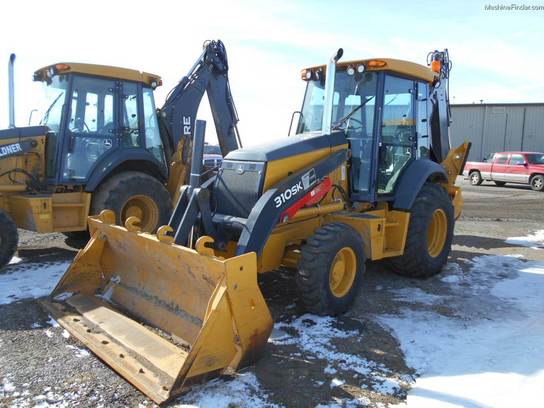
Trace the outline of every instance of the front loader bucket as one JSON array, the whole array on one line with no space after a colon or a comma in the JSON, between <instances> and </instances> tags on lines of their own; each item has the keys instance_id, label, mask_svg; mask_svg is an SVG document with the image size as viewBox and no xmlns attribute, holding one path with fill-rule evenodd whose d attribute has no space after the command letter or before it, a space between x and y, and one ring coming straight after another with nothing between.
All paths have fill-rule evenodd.
<instances>
[{"instance_id":1,"label":"front loader bucket","mask_svg":"<svg viewBox=\"0 0 544 408\"><path fill-rule=\"evenodd\" d=\"M272 328L272 318L257 283L257 266L255 252L227 259L214 257L208 250L203 253L168 242L167 237L151 235L113 225L114 218L104 211L100 216L91 218L88 223L93 236L86 247L79 252L74 261L48 299L42 303L59 323L122 376L157 403L162 403L183 392L193 384L255 360L266 343Z\"/></svg>"}]
</instances>

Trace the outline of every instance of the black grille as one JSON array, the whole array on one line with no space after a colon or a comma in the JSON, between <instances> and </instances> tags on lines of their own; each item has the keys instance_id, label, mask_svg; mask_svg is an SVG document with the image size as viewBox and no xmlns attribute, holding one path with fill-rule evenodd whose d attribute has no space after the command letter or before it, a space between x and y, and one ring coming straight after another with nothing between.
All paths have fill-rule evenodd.
<instances>
[{"instance_id":1,"label":"black grille","mask_svg":"<svg viewBox=\"0 0 544 408\"><path fill-rule=\"evenodd\" d=\"M247 218L251 210L259 198L261 193L265 170L265 163L261 162L248 162L224 160L218 174L218 178L214 188L214 205L216 213L238 217Z\"/></svg>"}]
</instances>

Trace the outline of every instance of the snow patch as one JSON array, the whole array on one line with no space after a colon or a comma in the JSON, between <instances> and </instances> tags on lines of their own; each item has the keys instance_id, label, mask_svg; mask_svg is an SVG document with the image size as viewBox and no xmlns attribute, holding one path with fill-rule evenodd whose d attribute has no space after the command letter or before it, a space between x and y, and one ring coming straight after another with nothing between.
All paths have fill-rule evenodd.
<instances>
[{"instance_id":1,"label":"snow patch","mask_svg":"<svg viewBox=\"0 0 544 408\"><path fill-rule=\"evenodd\" d=\"M213 380L201 386L193 387L191 391L179 398L173 408L187 408L191 407L208 408L225 408L236 407L245 408L278 407L278 405L269 402L267 393L263 391L256 377L253 373L240 373L232 380L221 379L221 378Z\"/></svg>"},{"instance_id":2,"label":"snow patch","mask_svg":"<svg viewBox=\"0 0 544 408\"><path fill-rule=\"evenodd\" d=\"M9 261L8 265L14 265L19 263L22 262L22 259L16 256L13 256L11 260Z\"/></svg>"},{"instance_id":3,"label":"snow patch","mask_svg":"<svg viewBox=\"0 0 544 408\"><path fill-rule=\"evenodd\" d=\"M89 351L80 348L72 345L66 345L66 347L70 349L75 351L75 353L76 357L81 358L85 358L90 356L90 355Z\"/></svg>"},{"instance_id":4,"label":"snow patch","mask_svg":"<svg viewBox=\"0 0 544 408\"><path fill-rule=\"evenodd\" d=\"M41 263L34 263L9 266L4 267L4 273L0 275L0 304L8 304L19 300L31 298L36 298L48 295L60 279L70 263L62 262L60 263L51 263L47 264Z\"/></svg>"},{"instance_id":5,"label":"snow patch","mask_svg":"<svg viewBox=\"0 0 544 408\"><path fill-rule=\"evenodd\" d=\"M16 388L15 387L10 381L8 378L4 378L0 387L0 395L2 395L2 393L9 393L15 391Z\"/></svg>"},{"instance_id":6,"label":"snow patch","mask_svg":"<svg viewBox=\"0 0 544 408\"><path fill-rule=\"evenodd\" d=\"M471 273L486 281L491 295L502 300L510 313L506 314L499 310L488 320L477 318L452 319L431 311L404 309L400 316L383 316L378 319L394 330L406 358L407 364L417 370L420 376L409 393L407 401L408 406L427 407L446 406L486 407L539 406L542 396L542 385L544 381L544 326L541 319L544 314L544 262L524 262L516 257L494 256L482 256L473 259ZM503 279L495 280L499 275Z\"/></svg>"},{"instance_id":7,"label":"snow patch","mask_svg":"<svg viewBox=\"0 0 544 408\"><path fill-rule=\"evenodd\" d=\"M332 388L340 386L345 384L345 381L341 380L337 378L333 378L331 381L330 386Z\"/></svg>"},{"instance_id":8,"label":"snow patch","mask_svg":"<svg viewBox=\"0 0 544 408\"><path fill-rule=\"evenodd\" d=\"M66 339L68 339L70 336L69 332L65 329L64 329L62 333L62 336Z\"/></svg>"},{"instance_id":9,"label":"snow patch","mask_svg":"<svg viewBox=\"0 0 544 408\"><path fill-rule=\"evenodd\" d=\"M526 236L516 237L511 237L507 238L505 242L508 244L516 245L538 250L544 248L544 230L537 230L534 234L530 234Z\"/></svg>"},{"instance_id":10,"label":"snow patch","mask_svg":"<svg viewBox=\"0 0 544 408\"><path fill-rule=\"evenodd\" d=\"M412 303L419 303L427 305L432 305L441 303L445 300L443 295L435 295L428 293L424 291L419 288L402 288L396 290L393 292L395 300L400 301Z\"/></svg>"},{"instance_id":11,"label":"snow patch","mask_svg":"<svg viewBox=\"0 0 544 408\"><path fill-rule=\"evenodd\" d=\"M59 327L59 325L57 321L51 316L49 314L49 321L48 319L47 324L51 325L53 327Z\"/></svg>"},{"instance_id":12,"label":"snow patch","mask_svg":"<svg viewBox=\"0 0 544 408\"><path fill-rule=\"evenodd\" d=\"M390 372L386 367L378 363L366 359L356 354L351 354L347 352L338 351L335 345L335 339L360 338L358 330L342 330L334 326L337 320L327 316L322 317L309 314L305 314L289 323L280 322L274 325L274 329L286 332L296 332L296 335L272 339L268 341L278 346L285 345L294 345L303 352L304 358L324 360L329 363L323 370L325 374L333 375L338 373L338 370L345 371L353 371L362 375L367 376L376 381L375 386L380 387ZM398 382L393 378L388 378L389 381ZM388 388L393 391L393 386Z\"/></svg>"},{"instance_id":13,"label":"snow patch","mask_svg":"<svg viewBox=\"0 0 544 408\"><path fill-rule=\"evenodd\" d=\"M71 292L64 292L54 297L54 300L57 301L62 302L71 297L74 294Z\"/></svg>"}]
</instances>

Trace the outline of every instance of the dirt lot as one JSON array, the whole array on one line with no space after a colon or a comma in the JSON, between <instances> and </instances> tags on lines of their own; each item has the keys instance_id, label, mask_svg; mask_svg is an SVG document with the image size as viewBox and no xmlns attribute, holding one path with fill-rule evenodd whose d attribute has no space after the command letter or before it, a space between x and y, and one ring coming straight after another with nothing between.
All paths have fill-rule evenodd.
<instances>
[{"instance_id":1,"label":"dirt lot","mask_svg":"<svg viewBox=\"0 0 544 408\"><path fill-rule=\"evenodd\" d=\"M422 356L417 361L417 345L410 345L402 334L415 335L413 343L419 341L418 333L428 329L428 337L441 330L440 322L473 329L486 322L499 322L511 318L518 321L526 313L512 306L494 292L494 288L505 282L515 281L520 269L544 261L544 251L519 244L504 242L509 237L526 236L544 228L544 195L523 187L497 187L492 184L473 187L460 180L464 189L465 207L463 217L456 223L456 235L450 261L443 274L425 281L406 279L384 271L378 264L369 266L360 294L350 312L338 319L322 318L303 314L296 304L293 279L287 270L264 276L261 286L277 323L264 357L255 365L232 377L225 377L198 388L170 405L194 404L200 406L281 406L306 407L320 404L346 406L386 406L406 400L408 392L421 395L418 378L425 379L425 372L434 369L431 357L422 365L418 363L437 354L431 342L423 342L420 349ZM0 406L152 406L151 402L98 360L50 319L34 299L18 300L14 296L12 302L0 305ZM20 263L9 267L3 278L21 276L21 285L28 285L28 298L40 295L50 282L41 282L38 272L43 271L54 277L59 276L82 243L57 234L39 235L21 231ZM440 395L436 392L431 396L438 405L449 403L465 406L481 406L477 396L470 400L464 396ZM447 374L460 376L458 365ZM413 317L411 329L401 323ZM420 316L431 316L427 321ZM500 373L509 371L505 366Z\"/></svg>"}]
</instances>

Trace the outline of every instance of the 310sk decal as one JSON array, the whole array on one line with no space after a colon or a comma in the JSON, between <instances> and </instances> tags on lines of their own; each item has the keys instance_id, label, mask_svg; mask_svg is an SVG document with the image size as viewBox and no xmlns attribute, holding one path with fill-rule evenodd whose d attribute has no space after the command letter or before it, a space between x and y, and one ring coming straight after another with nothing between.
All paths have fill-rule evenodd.
<instances>
[{"instance_id":1,"label":"310sk decal","mask_svg":"<svg viewBox=\"0 0 544 408\"><path fill-rule=\"evenodd\" d=\"M279 196L274 197L275 207L278 208L290 200L300 192L309 189L317 180L314 169L312 168L306 173L302 175L300 181L288 188L278 195Z\"/></svg>"}]
</instances>

